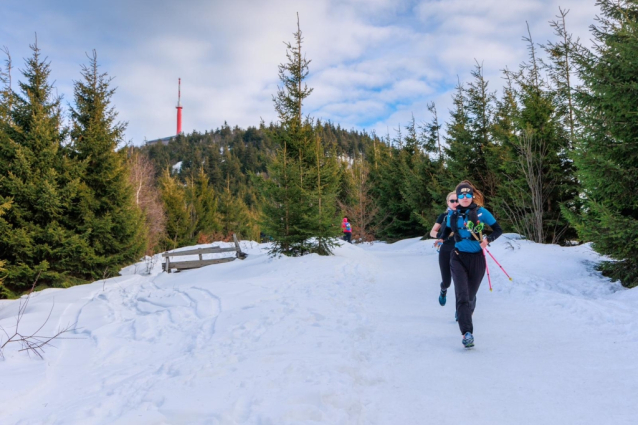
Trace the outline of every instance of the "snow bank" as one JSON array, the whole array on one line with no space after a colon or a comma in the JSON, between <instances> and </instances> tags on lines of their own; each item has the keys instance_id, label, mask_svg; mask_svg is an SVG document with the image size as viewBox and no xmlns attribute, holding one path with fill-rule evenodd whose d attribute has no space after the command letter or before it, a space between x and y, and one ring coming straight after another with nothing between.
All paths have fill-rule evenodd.
<instances>
[{"instance_id":1,"label":"snow bank","mask_svg":"<svg viewBox=\"0 0 638 425\"><path fill-rule=\"evenodd\" d=\"M489 292L486 277L479 293L475 321L476 349L464 351L454 317L454 294L443 309L437 302L440 279L437 254L430 241L411 239L392 244L340 245L332 257L271 258L267 254L268 245L242 242L248 259L171 274L162 273L158 261L147 276L145 262L123 269L122 276L64 290L50 289L34 294L22 325L25 331L36 329L53 308L45 333L74 322L77 330L46 352L44 361L27 356L16 347L8 347L0 367L0 424L389 424L458 423L493 424L633 423L634 407L627 394L636 394L636 365L638 292L608 281L594 270L600 258L587 246L565 248L535 244L507 234L488 248L514 279L511 283L493 262L489 262L494 292ZM0 326L13 331L18 301L0 301Z\"/></svg>"}]
</instances>

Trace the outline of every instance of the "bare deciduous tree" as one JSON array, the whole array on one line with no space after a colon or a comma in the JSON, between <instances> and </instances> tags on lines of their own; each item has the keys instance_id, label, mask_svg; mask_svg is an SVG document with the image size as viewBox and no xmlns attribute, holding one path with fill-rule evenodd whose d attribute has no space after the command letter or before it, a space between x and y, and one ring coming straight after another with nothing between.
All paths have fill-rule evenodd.
<instances>
[{"instance_id":1,"label":"bare deciduous tree","mask_svg":"<svg viewBox=\"0 0 638 425\"><path fill-rule=\"evenodd\" d=\"M151 256L154 254L165 231L166 218L164 209L157 186L153 164L147 156L132 148L129 150L128 161L130 173L130 183L134 189L136 205L141 209L144 215L147 232L147 248L146 255Z\"/></svg>"},{"instance_id":2,"label":"bare deciduous tree","mask_svg":"<svg viewBox=\"0 0 638 425\"><path fill-rule=\"evenodd\" d=\"M25 351L29 355L33 354L42 359L43 359L44 350L46 346L51 346L51 342L56 339L69 339L60 337L64 334L75 330L75 324L70 324L63 328L59 328L53 335L42 335L40 332L48 322L54 307L53 303L48 315L40 327L33 332L24 333L20 328L21 323L28 306L32 294L35 288L37 281L37 277L30 290L26 296L20 299L15 329L12 334L8 332L0 325L0 330L7 338L3 343L0 339L0 359L4 359L4 350L10 343L16 343L21 345L20 352Z\"/></svg>"},{"instance_id":3,"label":"bare deciduous tree","mask_svg":"<svg viewBox=\"0 0 638 425\"><path fill-rule=\"evenodd\" d=\"M376 216L379 210L370 194L369 170L363 160L356 160L350 171L352 172L354 185L349 194L349 198L353 200L349 206L338 200L339 206L346 215L352 221L353 229L353 237L354 241L370 242L374 240L374 236L378 229L373 224Z\"/></svg>"},{"instance_id":4,"label":"bare deciduous tree","mask_svg":"<svg viewBox=\"0 0 638 425\"><path fill-rule=\"evenodd\" d=\"M536 136L532 129L525 129L513 141L518 154L517 169L524 178L525 188L521 184L517 184L515 178L510 178L509 184L513 186L518 194L517 199L513 199L508 202L503 202L502 206L517 232L538 243L545 243L546 234L544 225L544 206L549 200L551 194L557 182L553 179L549 179L545 170L545 160L548 156L549 150L546 141ZM556 243L562 232L555 232L552 243Z\"/></svg>"}]
</instances>

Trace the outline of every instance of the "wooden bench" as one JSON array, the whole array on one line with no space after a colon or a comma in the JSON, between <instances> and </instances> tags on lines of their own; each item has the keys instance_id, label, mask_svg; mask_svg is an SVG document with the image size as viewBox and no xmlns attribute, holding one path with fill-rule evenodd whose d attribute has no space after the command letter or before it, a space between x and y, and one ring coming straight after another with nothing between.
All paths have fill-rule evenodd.
<instances>
[{"instance_id":1,"label":"wooden bench","mask_svg":"<svg viewBox=\"0 0 638 425\"><path fill-rule=\"evenodd\" d=\"M171 273L171 269L184 270L198 268L209 265L230 262L238 259L242 260L246 258L247 254L242 252L236 235L233 234L234 247L226 248L215 246L208 248L200 248L189 250L162 253L162 257L167 259L162 264L162 270ZM206 254L226 253L227 252L235 252L235 256L215 259L203 259L201 255ZM199 255L199 260L183 261L171 261L171 257L186 256L189 255Z\"/></svg>"}]
</instances>

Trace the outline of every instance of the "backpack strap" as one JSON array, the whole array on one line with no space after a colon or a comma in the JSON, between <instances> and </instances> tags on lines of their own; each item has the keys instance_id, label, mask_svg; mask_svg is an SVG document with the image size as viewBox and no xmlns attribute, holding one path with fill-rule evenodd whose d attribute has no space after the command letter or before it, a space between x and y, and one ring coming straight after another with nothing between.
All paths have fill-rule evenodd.
<instances>
[{"instance_id":1,"label":"backpack strap","mask_svg":"<svg viewBox=\"0 0 638 425\"><path fill-rule=\"evenodd\" d=\"M451 222L451 228L453 232L455 242L459 242L465 239L474 239L471 237L462 237L459 231L458 224L459 218L463 219L463 222L466 223L470 220L473 224L478 222L478 213L477 211L478 207L474 202L470 206L465 209L457 208L452 214L450 218Z\"/></svg>"}]
</instances>

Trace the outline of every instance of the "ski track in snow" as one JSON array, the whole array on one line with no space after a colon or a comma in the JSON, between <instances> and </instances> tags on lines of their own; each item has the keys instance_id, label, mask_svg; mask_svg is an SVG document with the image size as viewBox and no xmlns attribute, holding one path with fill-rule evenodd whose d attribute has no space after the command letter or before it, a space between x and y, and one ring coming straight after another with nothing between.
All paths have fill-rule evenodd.
<instances>
[{"instance_id":1,"label":"ski track in snow","mask_svg":"<svg viewBox=\"0 0 638 425\"><path fill-rule=\"evenodd\" d=\"M600 258L586 246L567 248L538 245L506 235L489 248L515 280L508 281L495 263L488 259L494 290L491 294L485 278L478 295L475 323L476 349L464 350L454 315L453 289L444 308L438 305L440 274L432 241L406 240L391 245L341 246L334 257L268 258L264 245L246 245L249 259L173 274L162 273L158 263L149 277L133 274L134 267L125 269L123 276L65 290L46 290L33 295L23 327L37 329L56 299L52 319L45 331L76 322L76 332L47 350L44 361L26 356L10 346L0 364L0 424L421 424L426 423L447 424L634 424L632 394L636 394L638 370L633 354L638 346L638 290L627 290L601 277L594 267ZM11 330L18 301L0 301L0 325Z\"/></svg>"}]
</instances>

